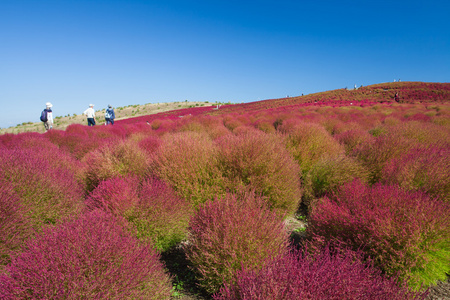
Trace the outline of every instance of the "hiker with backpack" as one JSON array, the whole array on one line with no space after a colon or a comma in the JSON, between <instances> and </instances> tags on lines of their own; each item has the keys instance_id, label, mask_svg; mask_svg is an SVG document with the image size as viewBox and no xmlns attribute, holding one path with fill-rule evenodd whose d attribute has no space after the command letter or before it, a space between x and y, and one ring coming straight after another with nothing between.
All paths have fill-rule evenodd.
<instances>
[{"instance_id":1,"label":"hiker with backpack","mask_svg":"<svg viewBox=\"0 0 450 300\"><path fill-rule=\"evenodd\" d=\"M53 122L52 109L52 104L49 102L46 103L46 107L41 113L40 119L44 124L44 126L46 130L47 131L53 128Z\"/></svg>"},{"instance_id":2,"label":"hiker with backpack","mask_svg":"<svg viewBox=\"0 0 450 300\"><path fill-rule=\"evenodd\" d=\"M89 108L84 111L83 114L87 116L88 127L89 126L94 126L96 125L95 114L95 110L93 109L94 105L93 104L89 104Z\"/></svg>"},{"instance_id":3,"label":"hiker with backpack","mask_svg":"<svg viewBox=\"0 0 450 300\"><path fill-rule=\"evenodd\" d=\"M108 124L114 125L115 114L113 109L111 105L108 105L108 109L107 107L105 114L105 118L106 124L104 125L110 125Z\"/></svg>"}]
</instances>

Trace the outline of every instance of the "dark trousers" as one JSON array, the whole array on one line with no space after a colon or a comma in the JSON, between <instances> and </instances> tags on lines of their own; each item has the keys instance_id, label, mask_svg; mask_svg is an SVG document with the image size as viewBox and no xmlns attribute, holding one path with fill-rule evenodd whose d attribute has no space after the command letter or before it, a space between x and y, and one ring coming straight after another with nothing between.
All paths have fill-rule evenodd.
<instances>
[{"instance_id":1,"label":"dark trousers","mask_svg":"<svg viewBox=\"0 0 450 300\"><path fill-rule=\"evenodd\" d=\"M110 125L108 124L114 125L114 119L109 118L105 118L106 124L106 125Z\"/></svg>"},{"instance_id":2,"label":"dark trousers","mask_svg":"<svg viewBox=\"0 0 450 300\"><path fill-rule=\"evenodd\" d=\"M87 118L88 124L88 126L94 126L95 124L94 118Z\"/></svg>"}]
</instances>

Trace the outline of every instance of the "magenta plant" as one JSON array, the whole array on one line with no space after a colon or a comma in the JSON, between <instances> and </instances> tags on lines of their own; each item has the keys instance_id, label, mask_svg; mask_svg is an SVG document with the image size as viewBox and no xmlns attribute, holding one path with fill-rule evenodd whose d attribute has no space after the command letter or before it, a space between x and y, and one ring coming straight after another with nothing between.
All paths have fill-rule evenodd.
<instances>
[{"instance_id":1,"label":"magenta plant","mask_svg":"<svg viewBox=\"0 0 450 300\"><path fill-rule=\"evenodd\" d=\"M37 148L27 149L14 148L10 149L1 148L0 151L0 179L9 182L19 198L21 204L27 212L26 214L27 220L31 222L32 226L35 230L39 230L44 224L54 224L65 218L76 216L81 211L84 206L83 200L84 194L82 187L77 181L71 167L67 167L65 160L67 157L64 152L54 151L49 156L47 152Z\"/></svg>"},{"instance_id":2,"label":"magenta plant","mask_svg":"<svg viewBox=\"0 0 450 300\"><path fill-rule=\"evenodd\" d=\"M373 258L375 265L379 267L390 276L398 275L402 279L409 282L412 287L418 288L422 285L427 286L434 284L438 280L445 280L446 274L450 269L448 262L450 258L450 205L441 201L432 199L422 193L415 193L407 192L395 186L389 186L377 185L369 188L360 182L356 181L345 185L331 198L324 197L314 208L308 220L309 224L307 232L312 240L312 245L322 245L331 241L355 250L362 249L366 256Z\"/></svg>"},{"instance_id":3,"label":"magenta plant","mask_svg":"<svg viewBox=\"0 0 450 300\"><path fill-rule=\"evenodd\" d=\"M146 179L141 184L136 177L131 177L127 178L114 178L101 182L94 191L90 193L87 199L87 204L88 208L93 209L99 208L112 213L123 218L129 223L131 232L139 239L145 241L151 241L156 248L161 251L166 251L186 238L189 219L193 212L191 206L183 199L177 196L173 190L162 181L155 179Z\"/></svg>"},{"instance_id":4,"label":"magenta plant","mask_svg":"<svg viewBox=\"0 0 450 300\"><path fill-rule=\"evenodd\" d=\"M266 133L253 129L238 135L228 135L218 140L220 168L224 177L227 179L227 189L233 192L247 190L251 190L266 197L270 208L275 210L279 210L283 214L292 214L296 211L301 200L302 193L300 183L300 170L298 165L286 149L280 136Z\"/></svg>"},{"instance_id":5,"label":"magenta plant","mask_svg":"<svg viewBox=\"0 0 450 300\"><path fill-rule=\"evenodd\" d=\"M10 262L10 258L13 253L19 249L27 238L32 235L31 229L28 225L24 216L25 211L20 203L20 199L15 192L10 184L0 179L0 260L0 272L6 264Z\"/></svg>"},{"instance_id":6,"label":"magenta plant","mask_svg":"<svg viewBox=\"0 0 450 300\"><path fill-rule=\"evenodd\" d=\"M0 275L0 298L5 299L143 299L169 299L171 292L170 277L165 273L157 252L148 245L142 244L130 236L117 224L117 220L109 214L99 211L95 211L81 217L80 219L51 228L46 229L41 235L28 242L26 250L11 262L6 268L6 273Z\"/></svg>"},{"instance_id":7,"label":"magenta plant","mask_svg":"<svg viewBox=\"0 0 450 300\"><path fill-rule=\"evenodd\" d=\"M217 300L281 300L304 299L351 300L355 299L390 300L425 299L426 293L412 293L405 284L401 284L392 279L385 278L380 272L369 263L362 263L358 258L358 254L345 250L338 254L326 248L315 256L307 255L302 251L294 250L280 256L265 264L261 270L244 269L239 271L235 283L227 283L213 298Z\"/></svg>"},{"instance_id":8,"label":"magenta plant","mask_svg":"<svg viewBox=\"0 0 450 300\"><path fill-rule=\"evenodd\" d=\"M385 166L382 172L382 181L391 184L397 184L404 188L415 191L423 191L431 196L439 198L450 203L450 151L448 147L443 148L439 147L423 147L425 148L412 149L399 158L393 159Z\"/></svg>"},{"instance_id":9,"label":"magenta plant","mask_svg":"<svg viewBox=\"0 0 450 300\"><path fill-rule=\"evenodd\" d=\"M246 194L239 196L229 194L225 197L208 202L201 206L190 222L190 237L189 242L186 246L187 256L191 263L203 288L211 293L216 292L225 281L231 282L235 280L237 271L242 267L250 269L258 269L262 267L266 259L287 251L288 245L288 236L283 227L283 223L279 215L271 211L267 208L264 200L252 194Z\"/></svg>"},{"instance_id":10,"label":"magenta plant","mask_svg":"<svg viewBox=\"0 0 450 300\"><path fill-rule=\"evenodd\" d=\"M87 154L83 160L85 163L87 168L86 173L86 184L88 190L92 190L103 180L119 176L136 176L143 178L148 172L149 162L146 153L138 145L138 144L130 140L129 140L106 144L100 148Z\"/></svg>"}]
</instances>

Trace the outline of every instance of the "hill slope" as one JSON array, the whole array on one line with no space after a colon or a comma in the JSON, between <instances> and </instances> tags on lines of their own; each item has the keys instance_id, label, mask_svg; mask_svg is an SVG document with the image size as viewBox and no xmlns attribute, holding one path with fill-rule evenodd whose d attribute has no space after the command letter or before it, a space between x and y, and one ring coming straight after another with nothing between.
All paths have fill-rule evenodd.
<instances>
[{"instance_id":1,"label":"hill slope","mask_svg":"<svg viewBox=\"0 0 450 300\"><path fill-rule=\"evenodd\" d=\"M217 110L217 105L206 102L180 102L137 105L132 105L115 108L118 123L130 124L149 121L159 118L176 118L188 115L209 114L214 115L230 113L240 113L263 110L292 109L298 107L314 105L319 106L327 106L372 105L378 103L393 102L395 93L399 93L400 103L445 103L450 101L450 83L401 82L381 83L355 89L340 89L322 92L301 96L271 99L247 103L222 105ZM34 132L44 132L44 128L41 122L28 122L16 126L0 130L0 134L7 133ZM55 129L63 129L72 124L86 124L85 116L75 115L59 116L55 118ZM104 110L97 111L99 125L104 122Z\"/></svg>"}]
</instances>

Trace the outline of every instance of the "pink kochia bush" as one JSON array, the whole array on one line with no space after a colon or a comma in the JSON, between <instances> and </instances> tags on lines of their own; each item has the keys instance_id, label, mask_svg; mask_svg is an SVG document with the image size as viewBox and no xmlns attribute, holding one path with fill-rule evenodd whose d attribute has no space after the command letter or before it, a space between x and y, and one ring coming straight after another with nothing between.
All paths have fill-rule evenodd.
<instances>
[{"instance_id":1,"label":"pink kochia bush","mask_svg":"<svg viewBox=\"0 0 450 300\"><path fill-rule=\"evenodd\" d=\"M397 184L409 190L423 191L432 196L438 197L445 201L450 202L450 148L432 147L423 147L425 148L412 149L403 156L399 158L391 160L385 167L383 171L382 181L391 184Z\"/></svg>"},{"instance_id":2,"label":"pink kochia bush","mask_svg":"<svg viewBox=\"0 0 450 300\"><path fill-rule=\"evenodd\" d=\"M258 269L262 267L265 260L278 255L287 251L288 247L288 238L287 233L284 229L282 220L280 216L267 208L264 200L251 194L247 194L238 196L230 194L223 198L208 202L201 206L190 222L190 238L186 248L187 256L197 274L201 286L211 293L216 292L225 281L234 282L237 272L242 267L250 269Z\"/></svg>"},{"instance_id":3,"label":"pink kochia bush","mask_svg":"<svg viewBox=\"0 0 450 300\"><path fill-rule=\"evenodd\" d=\"M428 286L439 280L445 280L446 274L450 269L450 205L441 201L431 199L427 195L418 192L414 193L405 191L395 186L376 185L372 187L368 187L356 181L346 185L338 192L330 198L326 197L320 200L313 210L309 218L308 232L314 246L321 245L329 242L356 250L361 248L367 257L371 257L374 261L375 265L379 267L389 276L398 275L412 286L418 289L421 284Z\"/></svg>"},{"instance_id":4,"label":"pink kochia bush","mask_svg":"<svg viewBox=\"0 0 450 300\"><path fill-rule=\"evenodd\" d=\"M24 149L14 147L10 149L0 148L0 179L8 182L16 193L20 200L20 204L26 209L26 218L29 223L34 229L39 230L44 224L54 224L65 218L76 216L83 209L84 205L83 201L84 195L82 187L77 181L73 172L72 168L67 166L67 155L54 149L51 156L38 148Z\"/></svg>"},{"instance_id":5,"label":"pink kochia bush","mask_svg":"<svg viewBox=\"0 0 450 300\"><path fill-rule=\"evenodd\" d=\"M268 134L255 129L253 129L238 135L227 135L218 140L218 144L220 149L219 155L220 167L223 175L227 181L227 189L233 192L252 190L256 193L265 196L271 209L278 210L283 214L292 214L296 211L301 200L302 193L300 183L300 169L298 165L286 149L280 136L273 134Z\"/></svg>"},{"instance_id":6,"label":"pink kochia bush","mask_svg":"<svg viewBox=\"0 0 450 300\"><path fill-rule=\"evenodd\" d=\"M28 238L31 234L30 229L23 215L24 213L23 208L20 203L20 199L16 194L9 183L0 180L0 259L0 270L7 264L13 251L18 250L23 243L23 240Z\"/></svg>"},{"instance_id":7,"label":"pink kochia bush","mask_svg":"<svg viewBox=\"0 0 450 300\"><path fill-rule=\"evenodd\" d=\"M11 262L6 269L6 273L0 276L0 299L169 299L171 292L170 278L164 271L157 252L147 245L140 244L135 238L129 236L111 215L100 211L95 211L85 215L77 220L48 229L35 239L29 241L26 250Z\"/></svg>"},{"instance_id":8,"label":"pink kochia bush","mask_svg":"<svg viewBox=\"0 0 450 300\"><path fill-rule=\"evenodd\" d=\"M381 275L381 271L373 267L368 263L363 263L358 259L358 254L347 250L339 254L333 253L326 248L315 256L307 255L302 251L294 250L269 262L260 270L253 270L245 269L238 272L237 279L234 284L227 283L213 299L218 300L285 300L300 299L335 300L351 300L355 299L378 300L393 300L424 299L425 294L419 295L409 291L405 284L399 284L395 280L385 278Z\"/></svg>"},{"instance_id":9,"label":"pink kochia bush","mask_svg":"<svg viewBox=\"0 0 450 300\"><path fill-rule=\"evenodd\" d=\"M88 153L83 160L86 164L86 184L88 191L92 190L103 180L119 176L127 177L128 176L137 176L141 178L147 174L148 170L148 158L144 150L139 147L138 144L130 140L116 142L114 143L108 143L97 149Z\"/></svg>"},{"instance_id":10,"label":"pink kochia bush","mask_svg":"<svg viewBox=\"0 0 450 300\"><path fill-rule=\"evenodd\" d=\"M176 195L172 189L162 181L155 179L146 179L141 184L136 177L131 177L127 178L114 178L101 182L96 189L89 194L87 200L87 208L94 209L98 208L124 218L129 223L131 232L138 238L145 241L150 240L158 250L164 251L168 249L186 238L189 219L192 213L192 208L185 200Z\"/></svg>"}]
</instances>

